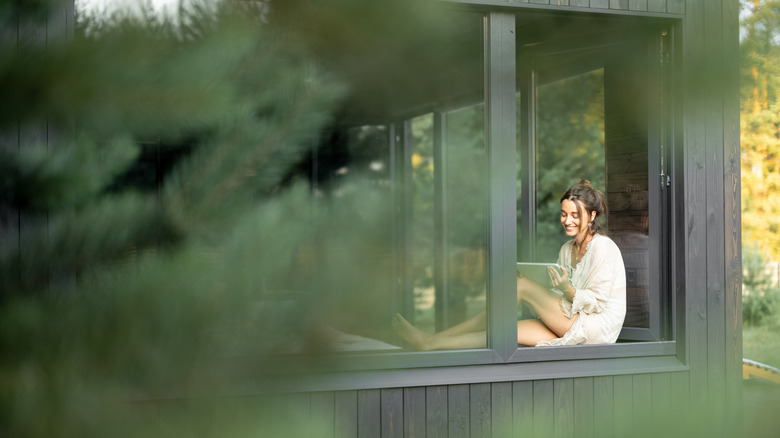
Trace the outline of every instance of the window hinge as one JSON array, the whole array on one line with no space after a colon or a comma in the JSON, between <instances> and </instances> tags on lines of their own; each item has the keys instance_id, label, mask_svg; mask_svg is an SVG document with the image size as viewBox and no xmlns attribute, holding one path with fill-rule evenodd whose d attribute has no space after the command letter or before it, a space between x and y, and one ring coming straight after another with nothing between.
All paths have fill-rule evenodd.
<instances>
[{"instance_id":1,"label":"window hinge","mask_svg":"<svg viewBox=\"0 0 780 438\"><path fill-rule=\"evenodd\" d=\"M661 188L668 187L669 187L671 183L671 179L670 175L666 174L662 171L660 175L660 180Z\"/></svg>"},{"instance_id":2,"label":"window hinge","mask_svg":"<svg viewBox=\"0 0 780 438\"><path fill-rule=\"evenodd\" d=\"M667 47L668 43L668 32L664 30L660 35L660 45L659 49L660 61L661 64L665 64L669 63L669 52Z\"/></svg>"}]
</instances>

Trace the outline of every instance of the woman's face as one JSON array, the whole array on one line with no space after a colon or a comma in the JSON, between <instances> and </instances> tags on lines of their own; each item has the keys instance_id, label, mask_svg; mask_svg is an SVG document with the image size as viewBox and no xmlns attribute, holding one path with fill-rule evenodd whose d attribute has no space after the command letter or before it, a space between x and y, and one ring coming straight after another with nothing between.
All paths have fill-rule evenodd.
<instances>
[{"instance_id":1,"label":"woman's face","mask_svg":"<svg viewBox=\"0 0 780 438\"><path fill-rule=\"evenodd\" d=\"M574 237L586 232L588 227L588 223L595 217L595 212L592 212L589 218L584 208L580 209L578 204L570 200L566 199L561 202L561 222L567 236Z\"/></svg>"}]
</instances>

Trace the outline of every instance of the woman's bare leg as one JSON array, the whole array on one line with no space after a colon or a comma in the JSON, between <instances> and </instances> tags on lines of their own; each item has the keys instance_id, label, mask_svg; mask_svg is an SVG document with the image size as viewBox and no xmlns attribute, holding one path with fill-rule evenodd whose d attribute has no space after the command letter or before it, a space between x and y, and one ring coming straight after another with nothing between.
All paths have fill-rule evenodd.
<instances>
[{"instance_id":1,"label":"woman's bare leg","mask_svg":"<svg viewBox=\"0 0 780 438\"><path fill-rule=\"evenodd\" d=\"M535 346L539 340L552 340L559 337L541 322L535 319L529 319L527 320L522 320L517 322L517 330L518 344L526 346Z\"/></svg>"},{"instance_id":2,"label":"woman's bare leg","mask_svg":"<svg viewBox=\"0 0 780 438\"><path fill-rule=\"evenodd\" d=\"M473 316L462 322L435 334L438 336L449 336L460 335L468 333L482 332L486 331L487 318L486 317L486 309L484 309Z\"/></svg>"},{"instance_id":3,"label":"woman's bare leg","mask_svg":"<svg viewBox=\"0 0 780 438\"><path fill-rule=\"evenodd\" d=\"M571 327L578 316L576 315L570 319L565 314L560 306L560 297L551 291L543 287L529 279L524 277L518 277L517 282L517 291L518 303L522 301L526 302L539 317L544 325L553 333L560 337L564 335Z\"/></svg>"},{"instance_id":4,"label":"woman's bare leg","mask_svg":"<svg viewBox=\"0 0 780 438\"><path fill-rule=\"evenodd\" d=\"M467 320L457 325L436 334L429 334L415 327L399 314L395 315L392 321L393 328L399 336L416 349L421 351L451 349L485 348L486 344L486 333L485 329L486 311L485 309Z\"/></svg>"}]
</instances>

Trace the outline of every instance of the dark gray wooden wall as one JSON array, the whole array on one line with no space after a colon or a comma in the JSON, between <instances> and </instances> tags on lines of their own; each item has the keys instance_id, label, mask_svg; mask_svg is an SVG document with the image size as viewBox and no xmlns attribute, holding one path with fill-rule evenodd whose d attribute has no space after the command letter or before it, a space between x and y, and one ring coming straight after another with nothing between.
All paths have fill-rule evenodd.
<instances>
[{"instance_id":1,"label":"dark gray wooden wall","mask_svg":"<svg viewBox=\"0 0 780 438\"><path fill-rule=\"evenodd\" d=\"M648 236L649 232L648 117L648 88L647 41L638 41L629 46L620 48L618 52L609 57L609 63L605 72L605 136L606 192L608 204L608 233L620 248L626 270L627 288L626 292L627 310L625 325L632 327L649 327L649 255ZM649 148L654 151L658 150L658 145L653 145ZM654 219L661 215L653 212Z\"/></svg>"},{"instance_id":2,"label":"dark gray wooden wall","mask_svg":"<svg viewBox=\"0 0 780 438\"><path fill-rule=\"evenodd\" d=\"M22 53L30 47L45 47L50 42L72 37L75 25L74 4L67 2L63 2L53 12L49 19L33 25L20 23L16 28L0 29L0 38L7 45ZM44 121L32 124L19 122L0 132L0 148L8 150L16 150L27 147L53 147L55 140L59 134ZM0 250L8 249L15 252L26 246L23 230L26 224L26 219L18 210L0 207Z\"/></svg>"},{"instance_id":3,"label":"dark gray wooden wall","mask_svg":"<svg viewBox=\"0 0 780 438\"><path fill-rule=\"evenodd\" d=\"M591 377L522 380L493 383L479 383L421 387L370 388L241 398L247 402L257 397L258 419L280 410L292 411L300 420L321 420L323 435L336 437L591 436L662 436L684 430L682 423L691 421L702 435L724 436L741 405L741 275L738 71L738 2L734 0L588 0L553 1L533 0L512 2L540 5L561 5L561 9L588 8L680 14L680 36L675 50L681 51L683 84L676 94L684 125L676 135L677 144L672 185L676 196L673 214L676 225L674 254L676 310L676 336L679 360L690 370L671 372L649 370L645 373L605 375L602 368ZM20 147L34 137L49 139L50 134L45 126L20 129L1 138L2 147ZM18 236L24 221L12 212L2 212L2 245L23 245ZM45 35L61 34L74 24L72 7L51 20ZM18 34L3 32L3 38L16 38L21 51L28 42L27 31L20 28ZM698 424L699 414L706 407L709 423ZM38 29L32 38L40 43L42 35Z\"/></svg>"},{"instance_id":4,"label":"dark gray wooden wall","mask_svg":"<svg viewBox=\"0 0 780 438\"><path fill-rule=\"evenodd\" d=\"M701 422L689 415L688 373L676 372L488 383L461 384L457 385L316 392L259 397L251 402L258 418L295 418L297 422L311 425L317 437L350 438L519 437L642 437L677 436L680 432L701 426Z\"/></svg>"},{"instance_id":5,"label":"dark gray wooden wall","mask_svg":"<svg viewBox=\"0 0 780 438\"><path fill-rule=\"evenodd\" d=\"M573 8L591 8L595 10L604 9L619 11L628 11L658 13L681 14L685 12L686 4L686 0L509 0L508 3L513 3L533 5L554 6L561 7L558 9ZM488 3L504 3L496 1ZM474 3L479 3L478 0Z\"/></svg>"},{"instance_id":6,"label":"dark gray wooden wall","mask_svg":"<svg viewBox=\"0 0 780 438\"><path fill-rule=\"evenodd\" d=\"M686 1L564 2L571 6L607 7L680 13L676 44L682 81L673 92L676 102L674 117L684 122L674 134L675 156L671 164L675 230L672 259L676 316L675 324L678 358L690 371L636 373L589 377L565 378L505 382L309 393L289 395L292 404L313 418L324 419L327 433L337 437L540 436L663 436L694 432L716 436L732 436L741 415L741 266L739 165L738 22L738 1L690 0Z\"/></svg>"}]
</instances>

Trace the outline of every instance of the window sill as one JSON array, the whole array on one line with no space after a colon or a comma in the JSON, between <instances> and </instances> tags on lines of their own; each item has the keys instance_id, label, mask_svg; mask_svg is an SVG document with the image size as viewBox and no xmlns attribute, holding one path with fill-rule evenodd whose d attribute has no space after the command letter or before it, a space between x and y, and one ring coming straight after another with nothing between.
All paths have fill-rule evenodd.
<instances>
[{"instance_id":1,"label":"window sill","mask_svg":"<svg viewBox=\"0 0 780 438\"><path fill-rule=\"evenodd\" d=\"M346 371L332 372L315 375L296 376L284 385L285 390L297 392L332 391L446 385L524 381L546 379L591 377L617 375L685 371L690 369L674 355L668 356L618 357L592 359L565 360L477 365L360 371Z\"/></svg>"}]
</instances>

